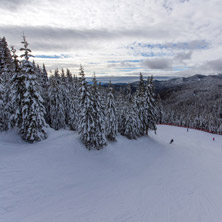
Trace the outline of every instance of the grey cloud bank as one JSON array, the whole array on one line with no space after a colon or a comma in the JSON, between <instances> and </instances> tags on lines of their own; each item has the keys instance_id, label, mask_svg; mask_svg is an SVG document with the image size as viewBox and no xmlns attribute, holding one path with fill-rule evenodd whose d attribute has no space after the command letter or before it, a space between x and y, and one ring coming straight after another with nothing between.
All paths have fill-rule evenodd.
<instances>
[{"instance_id":1,"label":"grey cloud bank","mask_svg":"<svg viewBox=\"0 0 222 222\"><path fill-rule=\"evenodd\" d=\"M162 69L167 70L172 68L172 64L171 60L162 58L157 58L155 59L150 59L144 60L142 64L146 67L150 68L151 69Z\"/></svg>"}]
</instances>

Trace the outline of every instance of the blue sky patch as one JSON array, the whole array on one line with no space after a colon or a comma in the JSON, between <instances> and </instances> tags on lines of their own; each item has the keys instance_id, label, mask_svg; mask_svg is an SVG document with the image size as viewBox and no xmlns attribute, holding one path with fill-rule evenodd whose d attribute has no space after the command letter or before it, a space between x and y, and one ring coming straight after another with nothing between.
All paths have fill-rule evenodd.
<instances>
[{"instance_id":1,"label":"blue sky patch","mask_svg":"<svg viewBox=\"0 0 222 222\"><path fill-rule=\"evenodd\" d=\"M68 55L63 54L59 55L35 55L35 58L39 58L50 59L59 59L66 58L70 58L70 56Z\"/></svg>"}]
</instances>

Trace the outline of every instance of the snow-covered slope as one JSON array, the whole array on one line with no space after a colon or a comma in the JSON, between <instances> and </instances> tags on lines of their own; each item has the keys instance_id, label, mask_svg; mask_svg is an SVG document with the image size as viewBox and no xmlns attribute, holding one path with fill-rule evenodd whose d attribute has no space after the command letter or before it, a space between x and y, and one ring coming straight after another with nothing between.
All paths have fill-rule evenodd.
<instances>
[{"instance_id":1,"label":"snow-covered slope","mask_svg":"<svg viewBox=\"0 0 222 222\"><path fill-rule=\"evenodd\" d=\"M48 139L39 143L33 144L24 143L14 132L0 133L0 222L84 222L88 221L99 222L119 222L123 221L154 222L195 222L199 221L222 222L222 137L193 130L187 131L183 128L164 126L158 126L157 136L152 133L149 137L144 137L137 140L129 140L119 135L118 142L111 143L101 151L89 151L84 148L75 133L63 130L57 131L50 130ZM169 142L173 137L174 143L170 145ZM215 136L215 141L211 140Z\"/></svg>"}]
</instances>

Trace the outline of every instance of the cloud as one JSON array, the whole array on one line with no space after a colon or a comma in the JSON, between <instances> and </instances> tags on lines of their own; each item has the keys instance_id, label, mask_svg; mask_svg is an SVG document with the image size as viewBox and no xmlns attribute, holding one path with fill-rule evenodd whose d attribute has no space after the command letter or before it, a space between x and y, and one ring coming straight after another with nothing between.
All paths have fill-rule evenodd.
<instances>
[{"instance_id":1,"label":"cloud","mask_svg":"<svg viewBox=\"0 0 222 222\"><path fill-rule=\"evenodd\" d=\"M88 48L91 47L98 47L105 41L124 41L124 39L147 38L156 38L161 36L158 30L152 30L148 31L142 30L127 30L129 29L121 30L97 29L81 29L81 30L69 28L62 28L46 26L24 26L2 25L0 28L0 33L4 33L8 40L13 43L18 42L21 38L22 33L24 32L28 40L32 46L34 50L55 51L62 51Z\"/></svg>"},{"instance_id":2,"label":"cloud","mask_svg":"<svg viewBox=\"0 0 222 222\"><path fill-rule=\"evenodd\" d=\"M142 60L124 60L120 61L110 61L106 62L108 63L108 66L106 67L111 68L126 69L124 68L129 69L135 69L139 68L135 66L137 66L137 64L140 64Z\"/></svg>"},{"instance_id":3,"label":"cloud","mask_svg":"<svg viewBox=\"0 0 222 222\"><path fill-rule=\"evenodd\" d=\"M33 2L33 0L0 0L1 9L2 8L10 10L16 10L20 8L22 6L29 4Z\"/></svg>"},{"instance_id":4,"label":"cloud","mask_svg":"<svg viewBox=\"0 0 222 222\"><path fill-rule=\"evenodd\" d=\"M215 60L208 61L201 67L204 69L206 69L210 71L221 72L222 72L222 59L217 59Z\"/></svg>"},{"instance_id":5,"label":"cloud","mask_svg":"<svg viewBox=\"0 0 222 222\"><path fill-rule=\"evenodd\" d=\"M158 69L162 70L165 69L167 70L172 68L172 61L170 59L160 58L155 58L153 59L147 59L142 62L142 65L150 69Z\"/></svg>"},{"instance_id":6,"label":"cloud","mask_svg":"<svg viewBox=\"0 0 222 222\"><path fill-rule=\"evenodd\" d=\"M179 62L184 63L184 60L186 60L186 61L191 59L192 53L192 51L188 51L190 52L185 52L177 53L175 57L174 55L174 60L178 61Z\"/></svg>"}]
</instances>

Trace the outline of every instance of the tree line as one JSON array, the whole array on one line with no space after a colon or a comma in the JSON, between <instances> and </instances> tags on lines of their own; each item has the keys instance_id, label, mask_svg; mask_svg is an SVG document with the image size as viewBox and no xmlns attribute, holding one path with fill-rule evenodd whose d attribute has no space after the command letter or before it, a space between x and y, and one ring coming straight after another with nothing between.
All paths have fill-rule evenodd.
<instances>
[{"instance_id":1,"label":"tree line","mask_svg":"<svg viewBox=\"0 0 222 222\"><path fill-rule=\"evenodd\" d=\"M222 108L221 110L222 99L221 95L222 93L222 89L219 83L220 79L217 77L213 82L203 85L199 82L199 85L195 87L203 87L198 89L192 86L192 89L188 88L187 90L186 88L180 91L172 92L169 97L162 101L164 111L162 117L162 123L172 124L189 128L194 128L218 134L222 134ZM209 81L209 78L205 78ZM216 83L217 80L218 86Z\"/></svg>"},{"instance_id":2,"label":"tree line","mask_svg":"<svg viewBox=\"0 0 222 222\"><path fill-rule=\"evenodd\" d=\"M30 61L32 57L26 37L23 37L20 60L14 47L9 48L5 37L0 38L0 130L5 131L14 127L18 128L19 133L24 140L31 143L43 140L47 138L47 133L46 128L50 127L56 130L63 128L67 128L78 132L82 143L89 149L100 149L107 145L107 140L115 141L118 133L130 139L135 139L143 135L147 135L150 130L156 131L156 124L160 121L161 115L161 111L154 91L152 75L146 82L140 72L139 88L133 94L129 83L128 88L119 92L114 91L110 81L109 87L103 87L102 84L97 82L95 73L92 78L92 82L87 82L85 75L84 68L80 66L79 76L73 75L69 69L60 71L56 69L53 75L48 76L45 64L41 67L33 61Z\"/></svg>"}]
</instances>

